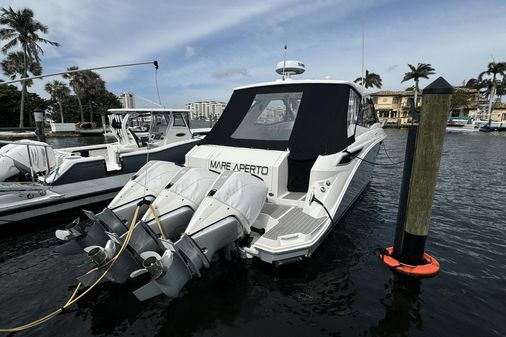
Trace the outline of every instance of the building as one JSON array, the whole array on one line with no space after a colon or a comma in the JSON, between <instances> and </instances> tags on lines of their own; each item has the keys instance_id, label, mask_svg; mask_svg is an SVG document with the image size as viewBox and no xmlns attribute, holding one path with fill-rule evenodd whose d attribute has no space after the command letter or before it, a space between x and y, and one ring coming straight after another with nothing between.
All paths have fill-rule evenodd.
<instances>
[{"instance_id":1,"label":"building","mask_svg":"<svg viewBox=\"0 0 506 337\"><path fill-rule=\"evenodd\" d=\"M411 121L409 114L409 99L414 97L414 91L380 91L369 95L372 97L379 121L386 127L401 127L409 125ZM463 87L455 87L455 91L452 98L451 107L448 117L467 117L475 120L484 119L488 119L488 100L481 97L479 91L475 89ZM506 104L497 101L493 103L492 120L497 121L506 120ZM420 93L417 98L418 102L417 108L421 108L422 96Z\"/></svg>"},{"instance_id":2,"label":"building","mask_svg":"<svg viewBox=\"0 0 506 337\"><path fill-rule=\"evenodd\" d=\"M210 101L201 101L189 103L185 104L186 109L190 110L190 119L197 120L201 119L206 120L212 119L213 120L218 120L226 106L226 103L217 101L213 101L209 100Z\"/></svg>"},{"instance_id":3,"label":"building","mask_svg":"<svg viewBox=\"0 0 506 337\"><path fill-rule=\"evenodd\" d=\"M506 122L506 103L500 102L495 102L491 115L491 120L497 122Z\"/></svg>"},{"instance_id":4,"label":"building","mask_svg":"<svg viewBox=\"0 0 506 337\"><path fill-rule=\"evenodd\" d=\"M120 97L123 109L124 108L135 108L135 103L134 99L133 94L127 91L126 91L122 93Z\"/></svg>"},{"instance_id":5,"label":"building","mask_svg":"<svg viewBox=\"0 0 506 337\"><path fill-rule=\"evenodd\" d=\"M410 123L409 110L409 104L408 99L414 97L414 91L380 91L370 95L373 101L379 121L385 126L394 127L401 127ZM418 95L418 106L420 106L421 100L421 95Z\"/></svg>"}]
</instances>

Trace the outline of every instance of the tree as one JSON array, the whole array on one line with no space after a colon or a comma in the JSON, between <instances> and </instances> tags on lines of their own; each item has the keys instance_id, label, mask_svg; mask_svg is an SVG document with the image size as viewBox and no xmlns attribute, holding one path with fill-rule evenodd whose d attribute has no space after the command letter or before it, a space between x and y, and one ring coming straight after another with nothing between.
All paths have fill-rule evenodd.
<instances>
[{"instance_id":1,"label":"tree","mask_svg":"<svg viewBox=\"0 0 506 337\"><path fill-rule=\"evenodd\" d=\"M19 112L19 103L21 96L21 91L17 89L15 85L0 85L0 125L6 127L12 127L17 126L17 120ZM36 107L45 110L47 107L47 101L34 93L28 93L25 106L28 111L33 111Z\"/></svg>"},{"instance_id":2,"label":"tree","mask_svg":"<svg viewBox=\"0 0 506 337\"><path fill-rule=\"evenodd\" d=\"M80 120L82 124L84 121L84 112L81 99L85 91L86 85L86 74L80 71L76 72L63 74L63 78L70 80L68 81L77 99L80 113ZM80 69L76 66L71 66L66 69L69 71L74 71Z\"/></svg>"},{"instance_id":3,"label":"tree","mask_svg":"<svg viewBox=\"0 0 506 337\"><path fill-rule=\"evenodd\" d=\"M382 86L382 80L380 76L380 75L371 72L370 74L368 70L366 70L365 75L365 77L358 77L354 82L364 86L366 89L369 88L377 87L379 90Z\"/></svg>"},{"instance_id":4,"label":"tree","mask_svg":"<svg viewBox=\"0 0 506 337\"><path fill-rule=\"evenodd\" d=\"M475 95L477 94L476 91L468 89L458 88L453 93L450 105L450 111L452 111L459 108L469 108L474 100Z\"/></svg>"},{"instance_id":5,"label":"tree","mask_svg":"<svg viewBox=\"0 0 506 337\"><path fill-rule=\"evenodd\" d=\"M23 53L18 51L18 52L9 53L7 57L1 62L1 66L4 72L9 78L13 80L17 78L17 77L21 78L25 72L24 67L24 58ZM42 67L38 64L34 62L30 62L28 65L28 72L34 75L40 75L42 72ZM25 84L27 88L33 84L33 80L27 80ZM25 98L27 94L25 91L25 95L21 97L25 106L24 106L23 110L26 110ZM29 112L29 119L33 124L33 117ZM19 112L20 105L18 104L18 110ZM18 99L18 103L21 102Z\"/></svg>"},{"instance_id":6,"label":"tree","mask_svg":"<svg viewBox=\"0 0 506 337\"><path fill-rule=\"evenodd\" d=\"M83 99L87 102L88 110L90 118L90 122L93 122L93 111L98 108L97 100L100 96L106 92L105 81L101 78L99 74L89 70L83 72L84 80L84 84Z\"/></svg>"},{"instance_id":7,"label":"tree","mask_svg":"<svg viewBox=\"0 0 506 337\"><path fill-rule=\"evenodd\" d=\"M64 123L63 109L63 105L62 103L65 98L66 97L70 94L70 90L68 86L64 83L63 82L56 80L51 81L53 82L46 83L45 88L45 89L53 99L55 99L58 104L60 110L61 122L62 123Z\"/></svg>"},{"instance_id":8,"label":"tree","mask_svg":"<svg viewBox=\"0 0 506 337\"><path fill-rule=\"evenodd\" d=\"M7 9L1 7L0 22L0 40L5 41L5 45L2 48L2 52L6 53L17 46L19 44L22 50L23 56L23 71L22 78L26 77L31 63L35 63L40 64L40 55L44 53L40 45L42 43L54 46L60 46L57 42L51 41L41 37L40 33L47 34L48 28L40 22L34 19L34 14L32 10L27 8L15 11L10 7ZM20 105L19 127L24 127L24 107L27 85L26 81L22 81L22 91Z\"/></svg>"},{"instance_id":9,"label":"tree","mask_svg":"<svg viewBox=\"0 0 506 337\"><path fill-rule=\"evenodd\" d=\"M485 79L487 86L487 94L489 98L489 104L488 109L489 121L488 125L490 126L491 122L492 110L492 106L497 89L498 86L501 82L498 83L499 78L497 77L502 77L503 81L506 74L506 62L496 62L494 61L489 63L486 70L479 74L478 79L480 81L484 81L484 77L488 77L488 79Z\"/></svg>"},{"instance_id":10,"label":"tree","mask_svg":"<svg viewBox=\"0 0 506 337\"><path fill-rule=\"evenodd\" d=\"M428 79L429 76L435 74L435 70L430 64L418 63L416 67L410 64L408 64L410 71L405 73L404 77L401 83L406 81L413 80L415 81L414 100L416 107L417 105L417 97L419 90L419 79L422 78Z\"/></svg>"},{"instance_id":11,"label":"tree","mask_svg":"<svg viewBox=\"0 0 506 337\"><path fill-rule=\"evenodd\" d=\"M19 52L13 52L8 54L6 58L2 60L1 65L5 75L7 75L10 79L14 80L19 76L20 79L25 72L24 66L24 56L22 52L18 51ZM42 67L38 63L34 62L30 62L27 66L27 72L32 73L31 74L36 76L41 75L42 71ZM25 83L28 88L33 84L33 80L26 80Z\"/></svg>"},{"instance_id":12,"label":"tree","mask_svg":"<svg viewBox=\"0 0 506 337\"><path fill-rule=\"evenodd\" d=\"M472 78L465 82L465 87L468 88L474 89L481 90L483 86L483 82L479 80L476 78Z\"/></svg>"}]
</instances>

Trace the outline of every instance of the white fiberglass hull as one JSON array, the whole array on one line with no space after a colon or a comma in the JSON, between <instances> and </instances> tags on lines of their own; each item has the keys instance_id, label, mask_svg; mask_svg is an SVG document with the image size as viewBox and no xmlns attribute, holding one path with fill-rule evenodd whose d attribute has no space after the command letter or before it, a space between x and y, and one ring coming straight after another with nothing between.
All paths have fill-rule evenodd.
<instances>
[{"instance_id":1,"label":"white fiberglass hull","mask_svg":"<svg viewBox=\"0 0 506 337\"><path fill-rule=\"evenodd\" d=\"M303 212L301 207L285 208L287 212L276 219L278 224L272 228L268 228L265 234L245 250L248 256L255 256L268 263L280 264L299 261L303 258L311 256L347 211L359 197L368 185L373 173L374 165L367 162L374 162L385 135L375 137L356 157L347 166L346 174L342 174L339 179L344 187L339 191L340 195L334 205L325 205L334 218L332 223L327 216L314 218ZM286 230L279 230L276 226L282 226L285 221ZM292 228L298 226L297 230Z\"/></svg>"}]
</instances>

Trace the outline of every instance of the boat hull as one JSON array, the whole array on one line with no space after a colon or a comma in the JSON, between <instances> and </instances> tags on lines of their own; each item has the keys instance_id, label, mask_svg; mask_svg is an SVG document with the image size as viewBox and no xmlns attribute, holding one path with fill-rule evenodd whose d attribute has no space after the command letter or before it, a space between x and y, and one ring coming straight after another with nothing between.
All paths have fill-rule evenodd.
<instances>
[{"instance_id":1,"label":"boat hull","mask_svg":"<svg viewBox=\"0 0 506 337\"><path fill-rule=\"evenodd\" d=\"M350 168L350 175L354 174L339 205L333 215L333 221L328 227L329 221L326 222L326 229L315 243L303 248L288 250L276 253L267 251L262 249L258 249L257 257L266 262L278 265L296 262L311 256L314 252L322 243L326 237L333 229L366 189L371 179L374 167L373 163L375 162L378 153L381 145L380 139L368 148L367 152L359 157L365 160L357 159L356 165L357 169L352 173L354 169Z\"/></svg>"}]
</instances>

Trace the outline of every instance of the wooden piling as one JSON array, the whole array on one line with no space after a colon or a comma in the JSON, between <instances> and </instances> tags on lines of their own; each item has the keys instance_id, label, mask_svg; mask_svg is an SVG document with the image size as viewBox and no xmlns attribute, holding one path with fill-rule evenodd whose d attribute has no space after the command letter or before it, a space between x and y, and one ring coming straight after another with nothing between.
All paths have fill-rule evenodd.
<instances>
[{"instance_id":1,"label":"wooden piling","mask_svg":"<svg viewBox=\"0 0 506 337\"><path fill-rule=\"evenodd\" d=\"M405 213L404 235L400 257L402 261L412 264L422 264L426 238L428 233L436 184L442 152L453 88L447 81L440 77L423 90L422 106L416 142L407 202Z\"/></svg>"}]
</instances>

